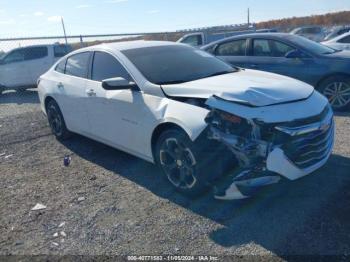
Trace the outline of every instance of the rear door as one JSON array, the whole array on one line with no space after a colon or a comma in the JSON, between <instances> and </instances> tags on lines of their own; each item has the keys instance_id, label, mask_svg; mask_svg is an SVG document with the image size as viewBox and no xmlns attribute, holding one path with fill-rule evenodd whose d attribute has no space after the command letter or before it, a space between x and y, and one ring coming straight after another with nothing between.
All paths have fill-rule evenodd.
<instances>
[{"instance_id":1,"label":"rear door","mask_svg":"<svg viewBox=\"0 0 350 262\"><path fill-rule=\"evenodd\" d=\"M238 40L234 40L218 44L214 51L215 55L216 56L234 66L245 67L246 67L247 59L246 55L247 47L247 39L240 39Z\"/></svg>"},{"instance_id":2,"label":"rear door","mask_svg":"<svg viewBox=\"0 0 350 262\"><path fill-rule=\"evenodd\" d=\"M7 87L15 87L28 86L32 84L32 79L29 71L29 67L27 65L27 61L25 61L25 52L26 54L25 48L20 48L22 49L17 49L12 51L5 56L0 65L0 85L3 85Z\"/></svg>"},{"instance_id":3,"label":"rear door","mask_svg":"<svg viewBox=\"0 0 350 262\"><path fill-rule=\"evenodd\" d=\"M87 95L85 91L91 58L91 52L81 52L68 57L65 66L64 75L60 74L60 77L57 78L56 88L59 99L59 105L64 116L68 128L72 131L84 134L91 134L87 115L87 111L85 101ZM59 68L56 68L56 72L58 70L63 71Z\"/></svg>"}]
</instances>

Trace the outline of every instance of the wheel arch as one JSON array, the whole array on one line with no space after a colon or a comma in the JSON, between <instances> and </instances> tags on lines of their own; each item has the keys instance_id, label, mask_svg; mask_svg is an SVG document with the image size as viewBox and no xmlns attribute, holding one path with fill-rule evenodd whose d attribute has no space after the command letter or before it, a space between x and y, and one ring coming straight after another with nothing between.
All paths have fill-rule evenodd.
<instances>
[{"instance_id":1,"label":"wheel arch","mask_svg":"<svg viewBox=\"0 0 350 262\"><path fill-rule=\"evenodd\" d=\"M342 72L335 72L328 74L324 76L319 80L315 86L315 87L318 91L321 86L322 82L323 82L329 78L337 76L349 77L350 79L350 74Z\"/></svg>"},{"instance_id":2,"label":"wheel arch","mask_svg":"<svg viewBox=\"0 0 350 262\"><path fill-rule=\"evenodd\" d=\"M164 131L172 129L176 129L181 131L188 135L188 136L193 142L199 135L200 134L195 134L192 132L187 128L180 123L178 123L174 121L166 121L168 122L163 122L157 125L155 129L153 131L151 138L151 145L152 155L154 159L155 153L155 148L159 137Z\"/></svg>"}]
</instances>

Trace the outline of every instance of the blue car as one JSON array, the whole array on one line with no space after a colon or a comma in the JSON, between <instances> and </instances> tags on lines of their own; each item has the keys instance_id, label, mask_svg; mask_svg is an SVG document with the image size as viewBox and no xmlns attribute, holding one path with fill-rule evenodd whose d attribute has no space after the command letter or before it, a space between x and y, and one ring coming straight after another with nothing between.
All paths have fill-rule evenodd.
<instances>
[{"instance_id":1,"label":"blue car","mask_svg":"<svg viewBox=\"0 0 350 262\"><path fill-rule=\"evenodd\" d=\"M350 51L339 51L299 36L290 34L280 33L261 33L257 34L249 34L236 36L217 41L202 47L202 49L214 55L235 66L271 72L288 76L295 78L310 84L328 98L330 103L336 111L344 111L350 108Z\"/></svg>"}]
</instances>

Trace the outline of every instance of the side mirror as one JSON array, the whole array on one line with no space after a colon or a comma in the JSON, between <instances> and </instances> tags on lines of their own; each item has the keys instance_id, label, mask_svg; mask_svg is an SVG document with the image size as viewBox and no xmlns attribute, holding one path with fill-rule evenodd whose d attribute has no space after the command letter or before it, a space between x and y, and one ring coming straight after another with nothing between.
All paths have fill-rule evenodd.
<instances>
[{"instance_id":1,"label":"side mirror","mask_svg":"<svg viewBox=\"0 0 350 262\"><path fill-rule=\"evenodd\" d=\"M301 54L299 50L295 49L295 50L290 51L286 53L285 57L287 58L291 58L293 59L302 57L301 56Z\"/></svg>"},{"instance_id":2,"label":"side mirror","mask_svg":"<svg viewBox=\"0 0 350 262\"><path fill-rule=\"evenodd\" d=\"M128 89L135 90L137 89L137 85L133 82L130 82L125 79L121 77L115 77L117 78L112 78L106 79L102 81L102 87L106 90L119 90Z\"/></svg>"}]
</instances>

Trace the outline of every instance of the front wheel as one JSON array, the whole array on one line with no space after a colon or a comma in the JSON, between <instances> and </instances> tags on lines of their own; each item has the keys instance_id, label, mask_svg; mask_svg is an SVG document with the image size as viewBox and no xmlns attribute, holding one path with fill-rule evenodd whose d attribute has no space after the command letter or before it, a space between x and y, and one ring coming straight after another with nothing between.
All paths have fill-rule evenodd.
<instances>
[{"instance_id":1,"label":"front wheel","mask_svg":"<svg viewBox=\"0 0 350 262\"><path fill-rule=\"evenodd\" d=\"M50 100L47 105L46 108L47 115L49 124L53 133L56 137L58 139L66 139L70 137L71 135L70 131L67 128L62 114L60 109L58 105L54 100Z\"/></svg>"},{"instance_id":2,"label":"front wheel","mask_svg":"<svg viewBox=\"0 0 350 262\"><path fill-rule=\"evenodd\" d=\"M334 110L339 111L344 111L349 109L350 107L350 77L344 76L332 76L323 81L320 85L319 89L321 93L325 96L326 96Z\"/></svg>"},{"instance_id":3,"label":"front wheel","mask_svg":"<svg viewBox=\"0 0 350 262\"><path fill-rule=\"evenodd\" d=\"M208 176L213 176L214 174L210 172L210 168L208 168L213 160L208 154L206 154L202 147L192 142L185 132L177 129L172 129L163 132L159 138L156 147L155 155L157 164L166 176L169 182L179 191L187 195L194 196L200 194L208 188L210 177Z\"/></svg>"}]
</instances>

